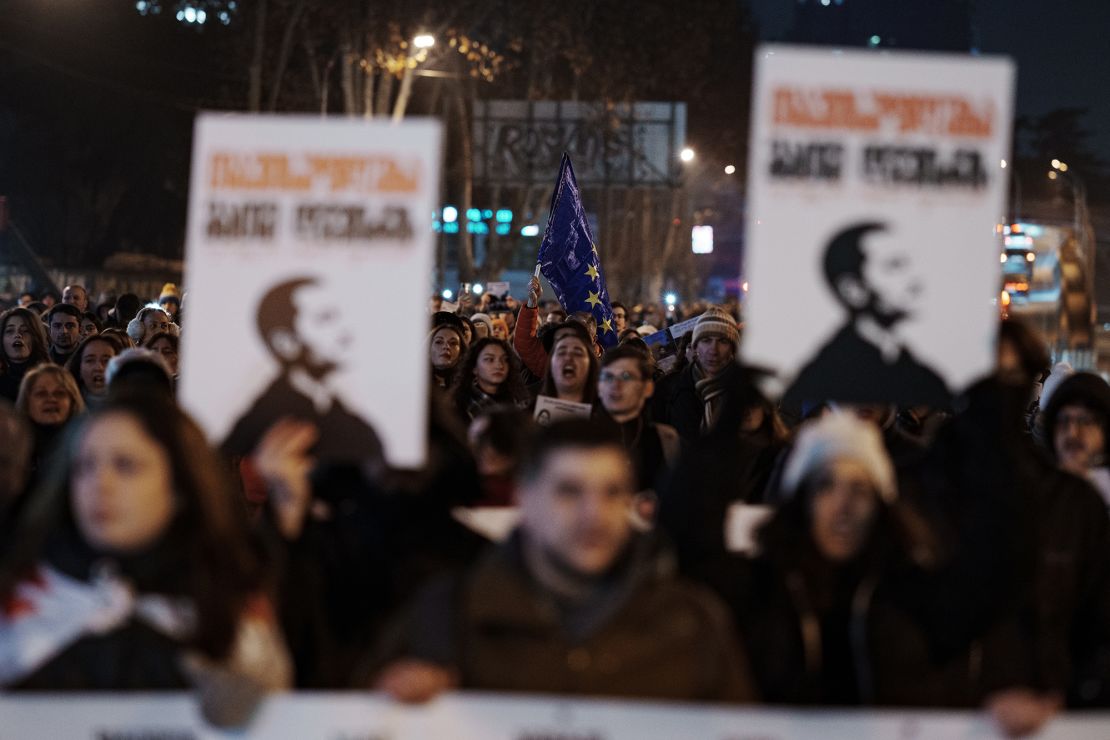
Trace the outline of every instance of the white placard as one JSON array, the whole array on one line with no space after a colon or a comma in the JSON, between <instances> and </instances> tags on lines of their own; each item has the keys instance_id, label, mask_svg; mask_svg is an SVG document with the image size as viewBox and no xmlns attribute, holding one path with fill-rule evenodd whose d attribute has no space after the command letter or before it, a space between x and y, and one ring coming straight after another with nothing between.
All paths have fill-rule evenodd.
<instances>
[{"instance_id":1,"label":"white placard","mask_svg":"<svg viewBox=\"0 0 1110 740\"><path fill-rule=\"evenodd\" d=\"M998 242L993 230L1003 216L1007 179L1000 160L1009 157L1014 67L1007 59L948 55L826 50L766 45L757 52L750 157L745 279L749 281L743 354L748 363L778 371L788 399L935 403L947 390L956 391L993 369L998 313L994 303L999 287Z\"/></svg>"},{"instance_id":2,"label":"white placard","mask_svg":"<svg viewBox=\"0 0 1110 740\"><path fill-rule=\"evenodd\" d=\"M524 738L597 738L601 740L673 740L680 737L719 740L758 738L762 740L890 738L912 738L916 740L1001 740L1003 735L985 712L925 710L899 711L775 707L761 708L653 701L620 701L580 697L461 692L448 694L424 705L402 705L374 692L313 693L275 695L264 702L246 728L222 730L205 723L192 696L183 693L119 694L51 694L35 692L0 697L0 738L105 738L193 740L231 738L400 740L438 738L458 740L520 740ZM1083 740L1110 737L1110 713L1057 714L1036 737L1042 740Z\"/></svg>"},{"instance_id":3,"label":"white placard","mask_svg":"<svg viewBox=\"0 0 1110 740\"><path fill-rule=\"evenodd\" d=\"M506 281L488 282L485 287L486 292L493 297L499 299L510 292L510 283Z\"/></svg>"},{"instance_id":4,"label":"white placard","mask_svg":"<svg viewBox=\"0 0 1110 740\"><path fill-rule=\"evenodd\" d=\"M186 252L186 282L189 287L188 325L183 333L181 400L215 442L236 453L250 449L262 430L284 415L316 421L322 432L314 454L322 458L365 457L376 429L388 461L399 468L420 466L425 456L428 369L425 301L433 256L433 234L425 214L432 213L439 187L442 132L438 121L417 120L395 125L384 122L308 117L203 114L195 127ZM388 323L388 362L382 356L382 321Z\"/></svg>"},{"instance_id":5,"label":"white placard","mask_svg":"<svg viewBox=\"0 0 1110 740\"><path fill-rule=\"evenodd\" d=\"M692 332L701 316L699 316L682 321L675 324L669 328L672 337L676 341L686 334Z\"/></svg>"},{"instance_id":6,"label":"white placard","mask_svg":"<svg viewBox=\"0 0 1110 740\"><path fill-rule=\"evenodd\" d=\"M543 395L539 395L536 400L533 417L538 424L545 426L564 419L578 419L589 420L592 413L592 408L591 404L567 401Z\"/></svg>"}]
</instances>

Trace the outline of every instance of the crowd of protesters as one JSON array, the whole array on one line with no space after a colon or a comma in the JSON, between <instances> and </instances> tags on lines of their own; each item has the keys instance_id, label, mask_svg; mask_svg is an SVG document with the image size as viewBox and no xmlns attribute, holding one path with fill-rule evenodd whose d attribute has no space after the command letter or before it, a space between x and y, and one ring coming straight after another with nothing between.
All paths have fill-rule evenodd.
<instances>
[{"instance_id":1,"label":"crowd of protesters","mask_svg":"<svg viewBox=\"0 0 1110 740\"><path fill-rule=\"evenodd\" d=\"M6 691L196 689L206 716L219 724L241 724L264 692L284 689L379 689L405 701L423 701L451 688L784 705L985 708L1009 734L1031 732L1065 709L1110 708L1110 387L1100 376L1051 363L1043 344L1027 327L1007 319L1000 328L997 369L939 409L817 399L785 408L762 394L759 372L742 364L743 327L735 306L706 306L665 371L643 338L669 323L668 309L612 304L620 344L602 351L594 318L546 303L535 279L525 301L484 302L449 314L433 304L428 337L428 459L421 470L392 470L372 442L355 462L321 462L313 454L322 432L306 419L281 418L243 455L216 451L175 401L179 332L213 330L186 324L175 285L147 305L131 294L95 307L80 285L44 302L29 294L0 315L0 685ZM493 544L459 513L479 507L514 507L519 522L505 540ZM587 415L543 427L531 420L537 395L588 406ZM736 548L729 533L743 507L763 507L752 547Z\"/></svg>"}]
</instances>

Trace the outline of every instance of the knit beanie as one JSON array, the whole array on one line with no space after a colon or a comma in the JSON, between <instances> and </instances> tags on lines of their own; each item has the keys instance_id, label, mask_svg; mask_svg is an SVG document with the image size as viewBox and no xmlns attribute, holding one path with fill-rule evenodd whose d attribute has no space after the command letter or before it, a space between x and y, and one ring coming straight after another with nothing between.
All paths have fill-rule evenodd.
<instances>
[{"instance_id":1,"label":"knit beanie","mask_svg":"<svg viewBox=\"0 0 1110 740\"><path fill-rule=\"evenodd\" d=\"M865 467L883 502L892 503L897 497L895 473L879 431L873 424L860 420L851 412L831 411L803 425L785 464L782 477L782 492L787 496L793 495L806 480L822 466L836 459L849 459Z\"/></svg>"},{"instance_id":2,"label":"knit beanie","mask_svg":"<svg viewBox=\"0 0 1110 740\"><path fill-rule=\"evenodd\" d=\"M485 313L475 313L470 318L472 324L484 323L487 328L488 336L492 336L493 332L492 321L491 317Z\"/></svg>"},{"instance_id":3,"label":"knit beanie","mask_svg":"<svg viewBox=\"0 0 1110 740\"><path fill-rule=\"evenodd\" d=\"M696 344L702 337L714 335L722 336L733 344L734 348L739 348L739 333L736 321L728 312L718 306L711 306L698 318L693 331L692 343Z\"/></svg>"},{"instance_id":4,"label":"knit beanie","mask_svg":"<svg viewBox=\"0 0 1110 740\"><path fill-rule=\"evenodd\" d=\"M164 284L159 297L160 301L167 298L171 298L180 299L180 292L176 284L168 282Z\"/></svg>"}]
</instances>

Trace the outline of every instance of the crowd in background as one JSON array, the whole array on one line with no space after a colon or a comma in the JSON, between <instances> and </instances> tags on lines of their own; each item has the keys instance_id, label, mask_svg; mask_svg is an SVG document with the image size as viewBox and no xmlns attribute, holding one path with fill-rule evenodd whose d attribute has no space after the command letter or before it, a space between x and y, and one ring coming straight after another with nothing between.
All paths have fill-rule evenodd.
<instances>
[{"instance_id":1,"label":"crowd in background","mask_svg":"<svg viewBox=\"0 0 1110 740\"><path fill-rule=\"evenodd\" d=\"M82 286L68 286L59 300L27 295L0 315L0 688L7 690L198 690L206 716L221 724L241 724L264 692L290 688L379 689L405 701L423 701L452 688L791 705L985 707L1010 734L1030 732L1064 709L1110 707L1110 467L1110 388L1100 376L1052 365L1042 342L1018 321L1000 325L997 369L938 409L812 398L788 408L763 395L760 373L744 365L739 306L612 306L618 343L603 351L594 317L545 303L537 280L525 300L488 297L449 313L433 298L428 337L428 459L419 471L391 469L373 444L354 462L317 460L318 429L310 421L288 417L271 426L246 456L215 450L176 402L178 334L222 330L187 323L174 285L149 304L130 294L94 307ZM520 519L506 539L492 544L459 511L512 506ZM664 367L644 338L687 316L698 319ZM538 395L589 406L580 418L539 426L531 418ZM744 512L759 512L753 547L736 547L729 531ZM375 321L376 342L389 362L389 328Z\"/></svg>"}]
</instances>

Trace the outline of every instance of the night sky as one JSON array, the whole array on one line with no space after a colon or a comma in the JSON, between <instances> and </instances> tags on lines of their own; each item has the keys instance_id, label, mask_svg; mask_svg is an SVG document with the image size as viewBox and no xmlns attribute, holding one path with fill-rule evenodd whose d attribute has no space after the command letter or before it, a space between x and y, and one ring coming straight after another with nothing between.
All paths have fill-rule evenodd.
<instances>
[{"instance_id":1,"label":"night sky","mask_svg":"<svg viewBox=\"0 0 1110 740\"><path fill-rule=\"evenodd\" d=\"M1091 111L1085 122L1092 135L1091 143L1104 162L1110 162L1110 95L1107 88L1110 74L1107 34L1110 29L1110 0L973 0L975 25L981 54L1004 54L1015 59L1018 66L1017 113L1027 115L1039 115L1054 109L1069 107L1088 107ZM749 0L764 40L779 40L790 29L796 4L794 0Z\"/></svg>"}]
</instances>

